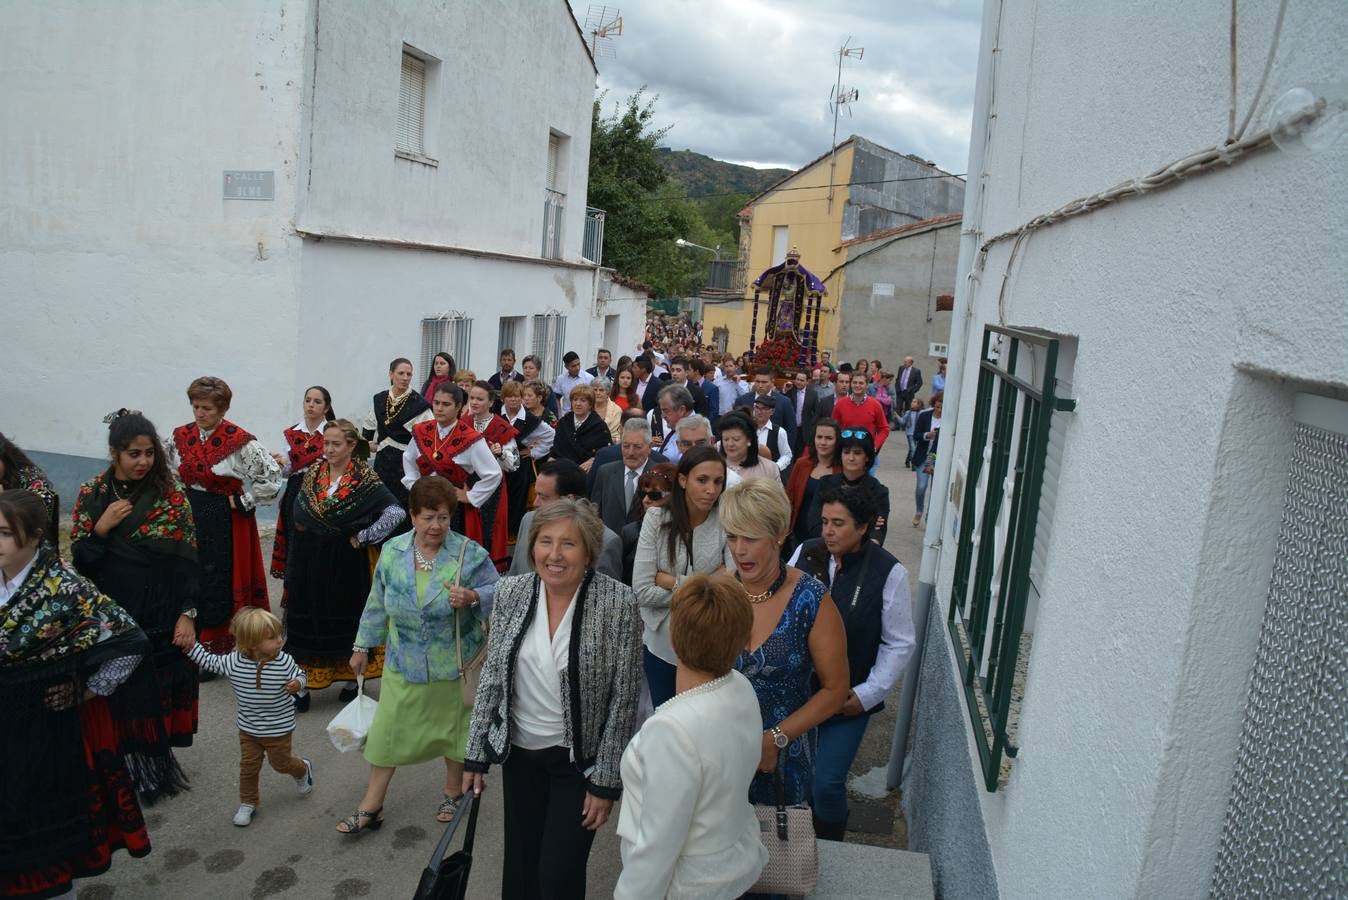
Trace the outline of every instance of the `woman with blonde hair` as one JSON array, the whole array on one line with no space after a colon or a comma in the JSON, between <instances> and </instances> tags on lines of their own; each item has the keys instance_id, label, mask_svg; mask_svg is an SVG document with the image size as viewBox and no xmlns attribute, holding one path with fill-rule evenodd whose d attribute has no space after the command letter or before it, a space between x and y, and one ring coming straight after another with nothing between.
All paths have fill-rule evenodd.
<instances>
[{"instance_id":1,"label":"woman with blonde hair","mask_svg":"<svg viewBox=\"0 0 1348 900\"><path fill-rule=\"evenodd\" d=\"M670 637L678 659L675 696L660 706L635 735L622 756L622 779L626 794L618 822L623 868L613 895L620 900L666 897L697 897L706 900L732 900L754 885L769 855L761 843L759 823L746 797L761 756L759 700L748 680L733 667L748 640L755 616L743 587L726 574L692 576L675 590L670 615Z\"/></svg>"},{"instance_id":2,"label":"woman with blonde hair","mask_svg":"<svg viewBox=\"0 0 1348 900\"><path fill-rule=\"evenodd\" d=\"M367 462L354 456L362 441L354 423L338 418L324 427L324 457L307 469L294 506L293 533L286 564L287 624L286 650L306 673L307 688L296 696L297 711L306 711L310 704L309 690L323 689L337 682L347 682L338 699L347 703L356 696L355 677L346 664L371 584L371 567L368 546L381 544L408 516ZM382 651L377 652L370 677L378 677L382 670Z\"/></svg>"},{"instance_id":3,"label":"woman with blonde hair","mask_svg":"<svg viewBox=\"0 0 1348 900\"><path fill-rule=\"evenodd\" d=\"M606 822L622 788L619 760L633 733L640 686L640 627L631 588L593 570L602 550L603 525L590 502L564 496L537 509L526 539L533 573L502 578L495 589L487 657L482 669L468 737L463 790L480 794L490 764L501 764L505 814L502 898L529 900L539 897L584 897L588 856L597 830Z\"/></svg>"},{"instance_id":4,"label":"woman with blonde hair","mask_svg":"<svg viewBox=\"0 0 1348 900\"><path fill-rule=\"evenodd\" d=\"M762 719L760 773L754 780L749 794L753 803L776 804L775 777L780 777L787 805L810 802L817 745L817 726L838 712L847 697L849 674L844 624L823 582L782 562L780 553L790 525L790 506L781 487L763 479L738 484L723 494L720 513L736 577L744 587L753 606L753 624L749 640L734 667L749 679L759 699Z\"/></svg>"},{"instance_id":5,"label":"woman with blonde hair","mask_svg":"<svg viewBox=\"0 0 1348 900\"><path fill-rule=\"evenodd\" d=\"M618 444L621 438L622 416L622 407L612 398L613 384L611 380L605 377L597 377L588 384L594 394L595 413L604 420L610 432L611 443Z\"/></svg>"}]
</instances>

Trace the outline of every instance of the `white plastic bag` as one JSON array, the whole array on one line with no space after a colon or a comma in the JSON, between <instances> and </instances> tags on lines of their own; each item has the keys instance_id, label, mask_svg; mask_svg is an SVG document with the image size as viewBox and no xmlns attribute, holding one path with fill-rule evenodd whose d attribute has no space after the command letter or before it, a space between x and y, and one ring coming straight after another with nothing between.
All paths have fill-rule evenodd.
<instances>
[{"instance_id":1,"label":"white plastic bag","mask_svg":"<svg viewBox=\"0 0 1348 900\"><path fill-rule=\"evenodd\" d=\"M359 751L363 748L378 705L376 700L363 693L364 678L360 676L357 680L358 692L357 697L343 708L331 721L325 729L334 747L341 752Z\"/></svg>"}]
</instances>

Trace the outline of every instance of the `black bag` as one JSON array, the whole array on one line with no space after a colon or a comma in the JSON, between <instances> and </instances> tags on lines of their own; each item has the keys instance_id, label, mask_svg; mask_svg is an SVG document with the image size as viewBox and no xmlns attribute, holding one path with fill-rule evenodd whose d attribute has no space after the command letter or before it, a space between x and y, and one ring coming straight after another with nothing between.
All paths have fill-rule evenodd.
<instances>
[{"instance_id":1,"label":"black bag","mask_svg":"<svg viewBox=\"0 0 1348 900\"><path fill-rule=\"evenodd\" d=\"M436 847L431 860L421 876L413 900L465 900L472 861L472 852L478 813L478 803L472 794L468 793L462 798L454 816ZM458 828L466 815L468 820L463 849L446 857L446 853Z\"/></svg>"}]
</instances>

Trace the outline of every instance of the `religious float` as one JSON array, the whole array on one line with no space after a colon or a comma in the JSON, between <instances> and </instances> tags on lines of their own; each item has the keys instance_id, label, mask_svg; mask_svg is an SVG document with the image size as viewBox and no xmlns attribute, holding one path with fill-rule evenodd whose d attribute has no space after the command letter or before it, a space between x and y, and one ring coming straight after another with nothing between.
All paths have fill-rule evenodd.
<instances>
[{"instance_id":1,"label":"religious float","mask_svg":"<svg viewBox=\"0 0 1348 900\"><path fill-rule=\"evenodd\" d=\"M754 364L773 368L779 377L788 376L793 370L814 368L818 358L818 340L824 284L801 264L799 251L793 247L783 263L765 270L753 283L754 289L749 354ZM758 342L758 323L765 293L766 314L762 343Z\"/></svg>"}]
</instances>

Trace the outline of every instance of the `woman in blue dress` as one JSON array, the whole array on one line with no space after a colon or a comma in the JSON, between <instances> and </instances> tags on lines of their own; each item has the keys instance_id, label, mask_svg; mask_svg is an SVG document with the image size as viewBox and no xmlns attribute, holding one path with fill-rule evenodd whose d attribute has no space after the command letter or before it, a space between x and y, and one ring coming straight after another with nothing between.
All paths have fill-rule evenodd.
<instances>
[{"instance_id":1,"label":"woman in blue dress","mask_svg":"<svg viewBox=\"0 0 1348 900\"><path fill-rule=\"evenodd\" d=\"M840 710L847 696L849 675L843 622L823 582L780 561L780 550L790 528L790 505L780 485L763 479L744 482L724 492L719 513L739 579L753 604L754 622L748 645L736 661L736 668L749 679L759 699L763 720L763 745L759 771L750 788L751 803L775 804L774 773L780 766L787 805L807 803L811 795L817 726Z\"/></svg>"}]
</instances>

